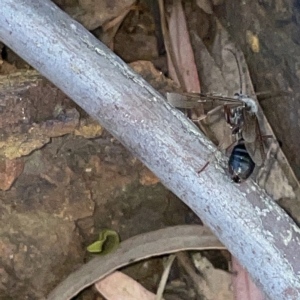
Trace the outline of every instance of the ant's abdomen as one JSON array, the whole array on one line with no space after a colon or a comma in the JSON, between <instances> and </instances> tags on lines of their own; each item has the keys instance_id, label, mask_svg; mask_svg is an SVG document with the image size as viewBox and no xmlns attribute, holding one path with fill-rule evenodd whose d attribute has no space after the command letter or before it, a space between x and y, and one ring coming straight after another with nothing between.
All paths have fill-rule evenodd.
<instances>
[{"instance_id":1,"label":"ant's abdomen","mask_svg":"<svg viewBox=\"0 0 300 300\"><path fill-rule=\"evenodd\" d=\"M255 165L255 164L251 158L244 144L243 140L240 140L238 144L234 147L232 152L230 156L228 165L232 180L237 183L245 181L252 173L254 169Z\"/></svg>"}]
</instances>

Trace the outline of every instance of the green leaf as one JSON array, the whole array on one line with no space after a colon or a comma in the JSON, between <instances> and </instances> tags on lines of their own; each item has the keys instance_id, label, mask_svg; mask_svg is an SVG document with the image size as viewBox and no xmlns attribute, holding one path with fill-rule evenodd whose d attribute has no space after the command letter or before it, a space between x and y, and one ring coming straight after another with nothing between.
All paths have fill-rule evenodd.
<instances>
[{"instance_id":1,"label":"green leaf","mask_svg":"<svg viewBox=\"0 0 300 300\"><path fill-rule=\"evenodd\" d=\"M99 239L95 242L87 247L87 251L94 254L105 255L114 251L118 248L120 241L118 233L115 231L107 229L105 229L100 231L99 235Z\"/></svg>"}]
</instances>

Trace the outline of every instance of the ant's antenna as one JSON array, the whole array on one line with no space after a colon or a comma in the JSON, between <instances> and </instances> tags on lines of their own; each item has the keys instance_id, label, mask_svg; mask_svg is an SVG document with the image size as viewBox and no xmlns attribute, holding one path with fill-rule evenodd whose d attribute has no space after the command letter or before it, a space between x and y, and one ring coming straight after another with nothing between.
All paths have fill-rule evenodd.
<instances>
[{"instance_id":1,"label":"ant's antenna","mask_svg":"<svg viewBox=\"0 0 300 300\"><path fill-rule=\"evenodd\" d=\"M239 74L240 86L240 96L242 93L242 79L240 65L235 52L231 49L227 48L224 49L232 53L234 57L237 64Z\"/></svg>"}]
</instances>

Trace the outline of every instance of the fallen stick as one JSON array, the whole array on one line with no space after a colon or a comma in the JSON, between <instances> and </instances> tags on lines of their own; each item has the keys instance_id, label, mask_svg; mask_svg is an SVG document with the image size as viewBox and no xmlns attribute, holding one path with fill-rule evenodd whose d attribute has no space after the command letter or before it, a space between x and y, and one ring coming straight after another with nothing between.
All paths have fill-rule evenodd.
<instances>
[{"instance_id":1,"label":"fallen stick","mask_svg":"<svg viewBox=\"0 0 300 300\"><path fill-rule=\"evenodd\" d=\"M55 84L79 105L104 126L161 179L162 183L184 201L212 230L230 251L249 272L255 281L271 299L300 299L300 257L299 244L300 238L299 229L286 213L255 184L249 181L238 186L232 183L225 172L226 160L219 152L215 152L216 159L198 175L198 170L207 162L215 147L179 112L166 103L165 99L105 46L79 24L62 11L49 0L2 0L0 12L0 39L8 46Z\"/></svg>"}]
</instances>

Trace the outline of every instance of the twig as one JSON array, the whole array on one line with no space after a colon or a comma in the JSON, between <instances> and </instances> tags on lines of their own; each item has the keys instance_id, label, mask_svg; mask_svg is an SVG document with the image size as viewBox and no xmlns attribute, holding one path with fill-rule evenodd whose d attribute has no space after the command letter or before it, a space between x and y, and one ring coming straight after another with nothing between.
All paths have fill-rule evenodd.
<instances>
[{"instance_id":1,"label":"twig","mask_svg":"<svg viewBox=\"0 0 300 300\"><path fill-rule=\"evenodd\" d=\"M190 261L189 257L188 257L187 253L181 252L180 252L176 254L179 263L184 269L191 279L196 290L200 299L201 298L205 295L207 300L212 300L210 297L211 293L210 289L207 284L205 280L199 275L195 272L194 267Z\"/></svg>"},{"instance_id":2,"label":"twig","mask_svg":"<svg viewBox=\"0 0 300 300\"><path fill-rule=\"evenodd\" d=\"M170 271L172 265L176 256L177 255L170 255L168 258L163 274L160 282L159 285L155 299L156 300L161 300L166 284Z\"/></svg>"}]
</instances>

